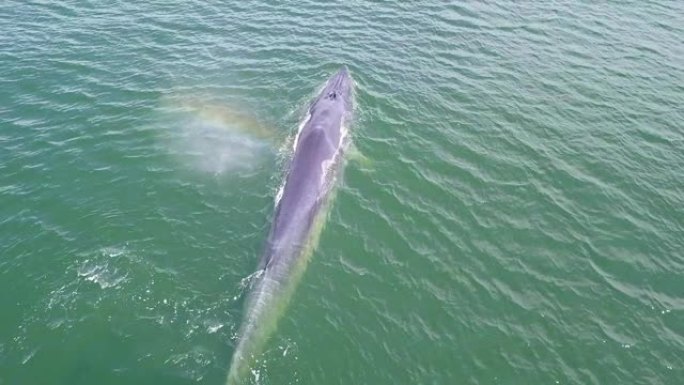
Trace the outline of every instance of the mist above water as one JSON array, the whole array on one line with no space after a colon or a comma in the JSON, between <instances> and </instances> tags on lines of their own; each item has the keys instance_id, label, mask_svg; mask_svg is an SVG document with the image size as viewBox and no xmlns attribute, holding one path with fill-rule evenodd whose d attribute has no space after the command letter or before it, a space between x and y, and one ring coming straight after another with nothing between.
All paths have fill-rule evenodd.
<instances>
[{"instance_id":1,"label":"mist above water","mask_svg":"<svg viewBox=\"0 0 684 385\"><path fill-rule=\"evenodd\" d=\"M225 105L195 99L193 100L174 100L166 101L162 109L169 131L166 138L173 154L182 162L192 169L216 175L250 170L261 165L275 153L272 138L274 132L246 113Z\"/></svg>"}]
</instances>

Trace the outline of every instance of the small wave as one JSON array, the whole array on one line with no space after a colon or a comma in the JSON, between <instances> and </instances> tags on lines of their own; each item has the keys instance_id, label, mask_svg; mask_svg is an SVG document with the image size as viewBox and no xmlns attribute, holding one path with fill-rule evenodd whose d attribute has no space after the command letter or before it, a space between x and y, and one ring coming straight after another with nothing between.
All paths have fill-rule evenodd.
<instances>
[{"instance_id":1,"label":"small wave","mask_svg":"<svg viewBox=\"0 0 684 385\"><path fill-rule=\"evenodd\" d=\"M88 281L98 284L103 289L114 287L118 285L126 280L126 274L122 274L119 269L110 267L108 263L100 264L94 261L87 260L78 268L77 272L78 276L83 278Z\"/></svg>"}]
</instances>

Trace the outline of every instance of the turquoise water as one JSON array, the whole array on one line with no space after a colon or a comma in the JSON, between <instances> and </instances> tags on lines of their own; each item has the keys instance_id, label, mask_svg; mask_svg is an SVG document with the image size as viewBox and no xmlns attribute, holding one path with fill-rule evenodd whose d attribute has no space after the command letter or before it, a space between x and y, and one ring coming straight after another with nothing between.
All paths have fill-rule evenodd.
<instances>
[{"instance_id":1,"label":"turquoise water","mask_svg":"<svg viewBox=\"0 0 684 385\"><path fill-rule=\"evenodd\" d=\"M684 32L683 2L661 0L637 2L520 3L509 1L452 3L432 1L319 3L315 2L7 1L0 4L0 384L224 384L242 315L248 278L256 266L298 124L309 101L327 77L345 63L356 79L356 119L351 128L354 145L366 159L349 161L318 248L287 311L253 375L258 384L681 384L684 378Z\"/></svg>"}]
</instances>

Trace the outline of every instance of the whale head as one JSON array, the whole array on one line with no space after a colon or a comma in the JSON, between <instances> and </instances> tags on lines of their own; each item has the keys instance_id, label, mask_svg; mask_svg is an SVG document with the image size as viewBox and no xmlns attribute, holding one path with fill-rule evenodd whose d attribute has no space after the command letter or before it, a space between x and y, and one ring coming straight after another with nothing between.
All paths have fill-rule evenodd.
<instances>
[{"instance_id":1,"label":"whale head","mask_svg":"<svg viewBox=\"0 0 684 385\"><path fill-rule=\"evenodd\" d=\"M321 109L331 109L343 115L347 115L352 110L352 103L353 81L346 66L342 66L333 76L329 78L325 86L309 109L312 113L316 110Z\"/></svg>"}]
</instances>

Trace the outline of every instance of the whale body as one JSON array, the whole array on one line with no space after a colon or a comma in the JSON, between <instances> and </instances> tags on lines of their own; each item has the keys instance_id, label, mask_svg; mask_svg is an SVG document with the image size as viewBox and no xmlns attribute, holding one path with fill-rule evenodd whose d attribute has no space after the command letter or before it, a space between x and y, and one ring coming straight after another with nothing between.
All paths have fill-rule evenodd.
<instances>
[{"instance_id":1,"label":"whale body","mask_svg":"<svg viewBox=\"0 0 684 385\"><path fill-rule=\"evenodd\" d=\"M347 69L343 67L327 81L322 90L309 106L307 117L301 124L294 143L294 153L282 188L278 195L272 223L251 291L247 298L245 314L231 362L227 383L232 385L244 382L267 340L274 330L287 305L316 245L331 196L342 165L342 157L348 143L347 128L352 112L352 81Z\"/></svg>"}]
</instances>

